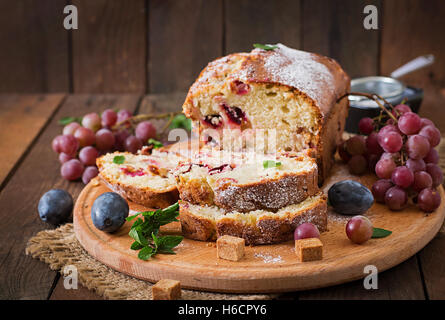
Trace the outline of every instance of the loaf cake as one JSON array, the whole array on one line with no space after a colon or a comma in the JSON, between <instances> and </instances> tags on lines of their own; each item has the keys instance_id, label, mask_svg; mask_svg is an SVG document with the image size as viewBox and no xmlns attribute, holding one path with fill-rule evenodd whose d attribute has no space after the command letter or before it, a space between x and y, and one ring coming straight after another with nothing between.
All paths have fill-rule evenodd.
<instances>
[{"instance_id":1,"label":"loaf cake","mask_svg":"<svg viewBox=\"0 0 445 320\"><path fill-rule=\"evenodd\" d=\"M190 118L202 141L224 149L250 148L263 149L268 153L276 150L293 151L300 151L307 148L314 148L317 152L319 184L326 178L332 164L336 145L340 141L347 114L348 99L344 99L337 103L338 98L349 91L350 79L335 60L323 56L292 49L278 43L272 50L255 49L248 53L236 53L218 59L208 64L191 87L183 105L183 112Z\"/></svg>"},{"instance_id":2,"label":"loaf cake","mask_svg":"<svg viewBox=\"0 0 445 320\"><path fill-rule=\"evenodd\" d=\"M317 166L314 159L305 153L290 153L275 155L266 155L262 154L234 152L228 153L223 151L208 150L199 152L190 162L182 163L173 171L177 181L177 186L182 200L199 205L214 205L228 212L232 211L247 212L260 209L274 211L292 204L298 203L319 192L317 181Z\"/></svg>"},{"instance_id":3,"label":"loaf cake","mask_svg":"<svg viewBox=\"0 0 445 320\"><path fill-rule=\"evenodd\" d=\"M200 205L193 204L186 201L180 200L179 218L181 222L183 235L189 238L204 241L213 241L224 235L234 236L245 239L247 245L252 245L269 244L292 240L294 231L297 226L303 223L308 222L313 223L322 232L327 230L327 203L325 198L322 193L307 198L302 202L284 207L275 212L264 210L256 210L245 213L236 211L228 212L216 206Z\"/></svg>"},{"instance_id":4,"label":"loaf cake","mask_svg":"<svg viewBox=\"0 0 445 320\"><path fill-rule=\"evenodd\" d=\"M114 191L131 201L152 208L158 208L165 207L170 205L178 200L178 192L175 179L171 172L180 162L187 159L175 152L170 152L165 149L155 149L151 155L139 154L134 154L126 152L119 152L109 153L97 159L96 161L99 171L99 177ZM115 157L120 157L122 161L115 162Z\"/></svg>"}]
</instances>

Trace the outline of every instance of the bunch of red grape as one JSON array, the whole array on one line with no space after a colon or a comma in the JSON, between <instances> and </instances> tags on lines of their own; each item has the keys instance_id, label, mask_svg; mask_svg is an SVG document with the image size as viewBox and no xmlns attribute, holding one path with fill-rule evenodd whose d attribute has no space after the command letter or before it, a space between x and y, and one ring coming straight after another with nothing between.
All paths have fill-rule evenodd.
<instances>
[{"instance_id":1,"label":"bunch of red grape","mask_svg":"<svg viewBox=\"0 0 445 320\"><path fill-rule=\"evenodd\" d=\"M151 122L147 121L140 122L133 130L128 120L133 114L129 111L124 109L117 112L111 109L107 109L100 115L96 113L91 113L87 114L81 119L80 123L74 121L66 124L63 130L63 134L54 138L52 142L52 149L59 154L59 161L62 163L61 172L62 177L68 180L76 180L80 178L86 184L99 173L96 165L96 158L105 153L113 151L125 151L136 153L143 145L148 143L148 140L156 137L156 130L154 126ZM117 129L113 129L116 124L125 124Z\"/></svg>"},{"instance_id":2,"label":"bunch of red grape","mask_svg":"<svg viewBox=\"0 0 445 320\"><path fill-rule=\"evenodd\" d=\"M372 187L372 192L377 202L384 203L392 210L402 210L411 198L423 212L431 212L438 208L441 202L440 195L436 188L442 184L444 174L438 165L439 155L435 148L441 140L440 132L431 120L423 118L412 112L409 106L401 104L392 109L390 117L382 124L382 116L376 119L366 118L361 119L359 123L359 131L368 137L357 135L342 143L338 149L340 157L347 163L352 174L363 174L368 168L380 178Z\"/></svg>"}]
</instances>

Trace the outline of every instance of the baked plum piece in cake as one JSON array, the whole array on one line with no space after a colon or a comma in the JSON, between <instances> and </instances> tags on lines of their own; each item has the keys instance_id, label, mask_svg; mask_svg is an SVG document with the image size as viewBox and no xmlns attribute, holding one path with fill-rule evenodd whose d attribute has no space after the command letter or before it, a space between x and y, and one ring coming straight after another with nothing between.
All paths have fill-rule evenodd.
<instances>
[{"instance_id":1,"label":"baked plum piece in cake","mask_svg":"<svg viewBox=\"0 0 445 320\"><path fill-rule=\"evenodd\" d=\"M177 153L155 149L151 155L137 154L133 154L126 152L119 152L109 153L97 159L97 164L99 171L99 177L114 191L120 194L131 201L149 207L156 208L165 207L177 201L178 195L175 178L170 171L175 168L179 162L187 159ZM114 160L119 159L119 161Z\"/></svg>"},{"instance_id":2,"label":"baked plum piece in cake","mask_svg":"<svg viewBox=\"0 0 445 320\"><path fill-rule=\"evenodd\" d=\"M274 50L255 49L248 53L236 53L218 59L208 64L190 89L183 105L183 112L191 118L203 141L211 143L225 149L233 149L234 139L236 148L263 148L267 151L274 149L289 151L299 151L309 148L316 149L319 168L320 182L326 177L332 163L336 145L340 141L347 114L348 100L344 99L337 103L337 99L349 91L350 79L335 60L319 55L292 49L278 43Z\"/></svg>"},{"instance_id":3,"label":"baked plum piece in cake","mask_svg":"<svg viewBox=\"0 0 445 320\"><path fill-rule=\"evenodd\" d=\"M316 161L304 152L269 155L246 152L230 152L209 150L198 153L189 163L181 163L174 171L181 200L200 205L215 205L226 211L234 211L245 212L261 209L275 211L283 207L300 202L319 192L317 181L318 177Z\"/></svg>"}]
</instances>

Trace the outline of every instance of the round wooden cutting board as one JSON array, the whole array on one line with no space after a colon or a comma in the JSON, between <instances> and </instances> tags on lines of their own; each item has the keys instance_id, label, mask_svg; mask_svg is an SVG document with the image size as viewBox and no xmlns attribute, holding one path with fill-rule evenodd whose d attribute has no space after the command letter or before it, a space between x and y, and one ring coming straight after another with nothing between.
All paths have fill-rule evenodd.
<instances>
[{"instance_id":1,"label":"round wooden cutting board","mask_svg":"<svg viewBox=\"0 0 445 320\"><path fill-rule=\"evenodd\" d=\"M111 234L99 231L93 226L90 215L91 206L99 195L110 190L95 179L84 188L77 201L74 212L74 224L76 236L84 248L96 259L116 270L137 278L154 282L164 278L180 280L182 287L210 291L240 293L259 293L292 291L324 287L363 278L365 265L375 265L380 272L399 264L413 255L425 246L435 235L442 225L445 214L444 189L440 188L442 204L434 213L426 214L411 206L399 212L392 212L383 205L375 203L366 214L371 220L374 226L394 231L388 238L373 239L362 245L357 245L350 242L345 235L345 225L349 217L329 212L329 231L322 234L321 239L324 245L323 252L324 258L320 261L297 263L293 241L275 245L265 245L246 248L246 255L239 263L217 259L215 243L197 241L186 239L175 249L176 255L159 254L148 261L138 260L136 251L129 250L132 240L128 235L132 222L127 222L117 233ZM332 170L333 174L324 186L325 192L335 182L346 179L356 180L370 187L374 180L372 175L358 177L350 175L345 166L338 164ZM164 233L180 233L180 224L175 222L164 229ZM129 203L133 213L143 211L148 209Z\"/></svg>"}]
</instances>

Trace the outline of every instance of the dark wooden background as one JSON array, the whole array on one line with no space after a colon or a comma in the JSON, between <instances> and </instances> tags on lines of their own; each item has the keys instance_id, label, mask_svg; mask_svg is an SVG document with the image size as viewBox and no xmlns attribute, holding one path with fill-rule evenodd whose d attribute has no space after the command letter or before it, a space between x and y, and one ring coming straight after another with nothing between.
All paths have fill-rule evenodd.
<instances>
[{"instance_id":1,"label":"dark wooden background","mask_svg":"<svg viewBox=\"0 0 445 320\"><path fill-rule=\"evenodd\" d=\"M403 78L409 84L424 87L427 92L427 101L444 102L445 74L445 0L279 0L275 1L245 0L19 0L0 0L0 92L15 93L65 92L72 93L152 93L185 92L207 62L219 56L236 51L250 50L253 42L270 43L281 42L295 48L321 53L337 59L352 77L364 75L387 74L405 62L421 54L432 53L438 58L435 66ZM79 14L79 30L66 31L63 27L63 7L68 4L76 4ZM363 9L366 4L375 4L379 11L379 30L364 30L363 25Z\"/></svg>"}]
</instances>

